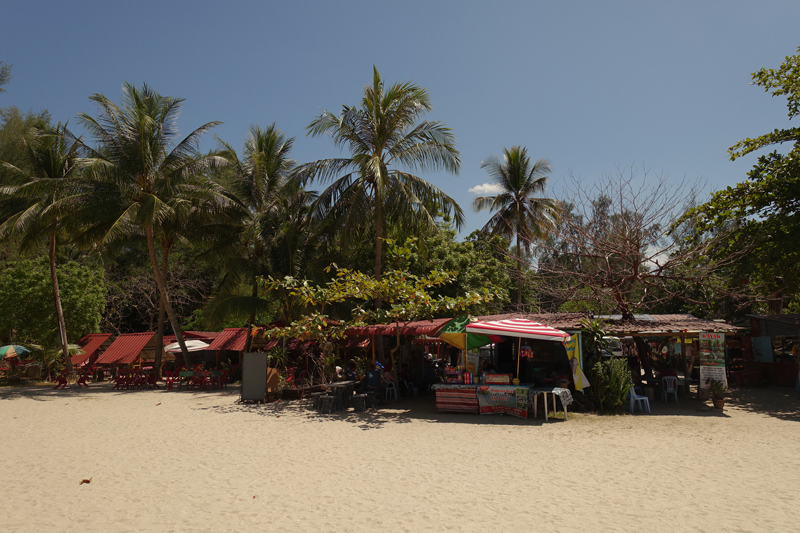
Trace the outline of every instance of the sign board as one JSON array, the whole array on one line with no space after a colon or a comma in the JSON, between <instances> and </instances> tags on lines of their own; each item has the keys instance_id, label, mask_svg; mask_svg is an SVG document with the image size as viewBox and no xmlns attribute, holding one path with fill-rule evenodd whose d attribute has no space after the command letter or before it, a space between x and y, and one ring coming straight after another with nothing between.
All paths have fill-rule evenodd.
<instances>
[{"instance_id":1,"label":"sign board","mask_svg":"<svg viewBox=\"0 0 800 533\"><path fill-rule=\"evenodd\" d=\"M703 389L708 388L707 379L722 381L727 388L727 381L725 367L725 337L724 333L699 333L699 350L700 380L699 387Z\"/></svg>"},{"instance_id":2,"label":"sign board","mask_svg":"<svg viewBox=\"0 0 800 533\"><path fill-rule=\"evenodd\" d=\"M529 391L528 387L519 387L511 385L479 385L477 388L477 394L480 414L488 414L505 413L527 419L529 407L528 393Z\"/></svg>"},{"instance_id":3,"label":"sign board","mask_svg":"<svg viewBox=\"0 0 800 533\"><path fill-rule=\"evenodd\" d=\"M575 390L578 391L590 386L589 382L582 370L581 365L580 351L578 339L580 337L576 333L564 342L564 346L571 365Z\"/></svg>"},{"instance_id":4,"label":"sign board","mask_svg":"<svg viewBox=\"0 0 800 533\"><path fill-rule=\"evenodd\" d=\"M267 354L263 352L256 352L254 353L244 353L242 357L241 401L254 401L265 402L267 393Z\"/></svg>"}]
</instances>

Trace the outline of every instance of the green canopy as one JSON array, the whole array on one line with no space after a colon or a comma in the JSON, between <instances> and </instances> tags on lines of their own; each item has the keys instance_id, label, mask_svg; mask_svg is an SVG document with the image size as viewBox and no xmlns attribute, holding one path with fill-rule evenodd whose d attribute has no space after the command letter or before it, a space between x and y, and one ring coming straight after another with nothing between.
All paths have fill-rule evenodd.
<instances>
[{"instance_id":1,"label":"green canopy","mask_svg":"<svg viewBox=\"0 0 800 533\"><path fill-rule=\"evenodd\" d=\"M464 350L465 337L468 351L483 346L490 344L492 341L489 336L480 335L466 332L466 325L474 320L468 315L463 315L453 319L444 326L440 331L438 335L440 339L457 348Z\"/></svg>"}]
</instances>

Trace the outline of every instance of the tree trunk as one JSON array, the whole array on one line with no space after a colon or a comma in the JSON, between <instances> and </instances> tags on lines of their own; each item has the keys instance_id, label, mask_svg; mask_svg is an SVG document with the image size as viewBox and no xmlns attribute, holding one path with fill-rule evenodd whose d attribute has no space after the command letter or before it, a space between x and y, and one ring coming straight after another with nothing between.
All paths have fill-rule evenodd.
<instances>
[{"instance_id":1,"label":"tree trunk","mask_svg":"<svg viewBox=\"0 0 800 533\"><path fill-rule=\"evenodd\" d=\"M55 259L56 243L56 237L54 232L48 233L49 245L48 251L49 258L51 278L57 322L62 352L64 358L67 371L72 371L71 357L69 352L65 322L61 304Z\"/></svg>"},{"instance_id":2,"label":"tree trunk","mask_svg":"<svg viewBox=\"0 0 800 533\"><path fill-rule=\"evenodd\" d=\"M169 300L165 284L159 269L156 253L152 226L149 225L145 227L146 232L147 244L154 276L159 290L160 296L181 349L183 359L188 367L191 363L184 339L179 325Z\"/></svg>"},{"instance_id":3,"label":"tree trunk","mask_svg":"<svg viewBox=\"0 0 800 533\"><path fill-rule=\"evenodd\" d=\"M522 262L521 253L520 238L518 233L517 238L516 249L517 247L518 285L517 312L522 312Z\"/></svg>"},{"instance_id":4,"label":"tree trunk","mask_svg":"<svg viewBox=\"0 0 800 533\"><path fill-rule=\"evenodd\" d=\"M165 314L165 307L161 298L159 298L159 303L158 322L156 340L156 348L154 364L154 368L156 379L160 378L160 374L162 358ZM163 258L162 261L162 278L166 285L168 274L168 265L169 247L166 243L162 243Z\"/></svg>"},{"instance_id":5,"label":"tree trunk","mask_svg":"<svg viewBox=\"0 0 800 533\"><path fill-rule=\"evenodd\" d=\"M381 278L382 254L382 234L383 230L382 217L382 211L381 200L376 189L376 247L375 270L375 278L378 282ZM385 361L384 356L384 347L382 338L381 336L381 341L378 345L378 357L380 361ZM375 298L375 308L377 312L382 306L382 298L379 296Z\"/></svg>"}]
</instances>

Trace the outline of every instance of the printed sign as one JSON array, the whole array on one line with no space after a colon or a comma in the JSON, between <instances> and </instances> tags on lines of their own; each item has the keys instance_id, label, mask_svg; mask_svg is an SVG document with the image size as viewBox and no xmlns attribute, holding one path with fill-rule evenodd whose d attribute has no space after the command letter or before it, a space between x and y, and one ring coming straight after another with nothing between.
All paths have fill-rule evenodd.
<instances>
[{"instance_id":1,"label":"printed sign","mask_svg":"<svg viewBox=\"0 0 800 533\"><path fill-rule=\"evenodd\" d=\"M725 369L725 335L722 333L700 333L699 342L700 388L708 388L707 379L713 379L722 382L727 388L727 381Z\"/></svg>"},{"instance_id":2,"label":"printed sign","mask_svg":"<svg viewBox=\"0 0 800 533\"><path fill-rule=\"evenodd\" d=\"M570 362L575 390L578 391L590 386L588 380L582 370L580 362L580 355L578 341L578 335L576 334L571 336L564 343L565 348Z\"/></svg>"},{"instance_id":3,"label":"printed sign","mask_svg":"<svg viewBox=\"0 0 800 533\"><path fill-rule=\"evenodd\" d=\"M529 409L528 394L528 388L509 385L504 386L500 385L479 385L477 388L477 394L479 406L479 412L482 414L506 413L523 418L527 418Z\"/></svg>"}]
</instances>

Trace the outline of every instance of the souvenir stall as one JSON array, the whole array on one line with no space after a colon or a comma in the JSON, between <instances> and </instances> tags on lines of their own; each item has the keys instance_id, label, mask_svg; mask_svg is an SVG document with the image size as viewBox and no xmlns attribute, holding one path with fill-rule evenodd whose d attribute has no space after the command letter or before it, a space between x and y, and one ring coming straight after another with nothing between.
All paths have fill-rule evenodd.
<instances>
[{"instance_id":1,"label":"souvenir stall","mask_svg":"<svg viewBox=\"0 0 800 533\"><path fill-rule=\"evenodd\" d=\"M511 338L507 342L512 342L516 358L516 373L482 372L473 364L467 363L450 369L445 377L445 383L435 385L437 409L446 412L468 412L485 414L506 413L526 419L532 406L536 417L539 397L544 396L546 418L548 409L548 394L552 397L555 412L555 394L560 397L565 412L572 399L569 389L563 386L537 386L533 383L523 383L520 379L520 360L524 358L535 360L536 354L527 344L523 345L523 338L561 344L571 337L566 332L524 319L519 318L507 320L465 323L465 345L469 346L470 335L485 336L487 345L494 338Z\"/></svg>"}]
</instances>

